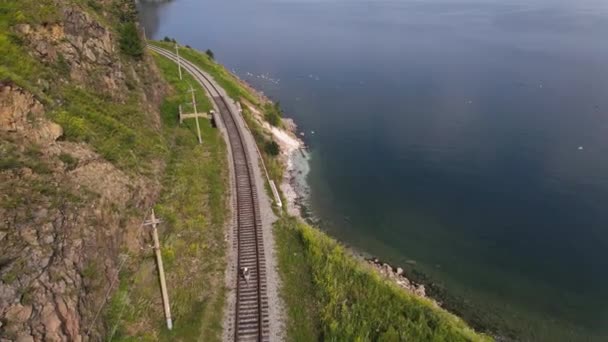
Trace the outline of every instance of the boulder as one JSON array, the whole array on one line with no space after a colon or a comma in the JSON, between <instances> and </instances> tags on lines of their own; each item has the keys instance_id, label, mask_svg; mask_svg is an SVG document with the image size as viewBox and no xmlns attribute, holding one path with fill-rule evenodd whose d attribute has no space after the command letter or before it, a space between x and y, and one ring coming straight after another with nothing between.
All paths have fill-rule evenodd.
<instances>
[{"instance_id":1,"label":"boulder","mask_svg":"<svg viewBox=\"0 0 608 342\"><path fill-rule=\"evenodd\" d=\"M28 305L24 306L20 304L17 304L10 307L6 313L5 317L9 322L16 323L23 323L27 321L30 317L32 312L32 307Z\"/></svg>"}]
</instances>

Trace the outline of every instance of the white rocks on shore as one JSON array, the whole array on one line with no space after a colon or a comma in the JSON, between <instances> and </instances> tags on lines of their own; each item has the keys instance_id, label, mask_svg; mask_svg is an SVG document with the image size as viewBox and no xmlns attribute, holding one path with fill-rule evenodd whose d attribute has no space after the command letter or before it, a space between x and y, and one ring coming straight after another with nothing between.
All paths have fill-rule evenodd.
<instances>
[{"instance_id":1,"label":"white rocks on shore","mask_svg":"<svg viewBox=\"0 0 608 342\"><path fill-rule=\"evenodd\" d=\"M386 263L382 263L379 259L375 258L365 260L382 275L400 287L418 296L428 298L425 289L424 285L420 284L416 284L412 282L404 276L404 270L400 267L395 269L390 265Z\"/></svg>"}]
</instances>

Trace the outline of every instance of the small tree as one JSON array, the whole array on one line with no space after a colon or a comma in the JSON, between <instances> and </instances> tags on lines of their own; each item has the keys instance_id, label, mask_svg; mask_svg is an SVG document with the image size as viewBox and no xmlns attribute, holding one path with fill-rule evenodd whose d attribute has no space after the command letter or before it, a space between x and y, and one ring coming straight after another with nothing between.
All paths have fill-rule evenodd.
<instances>
[{"instance_id":1,"label":"small tree","mask_svg":"<svg viewBox=\"0 0 608 342\"><path fill-rule=\"evenodd\" d=\"M138 58L142 56L144 52L144 48L138 33L137 28L134 22L130 22L123 25L120 30L120 36L119 43L121 51L125 54L131 56Z\"/></svg>"},{"instance_id":2,"label":"small tree","mask_svg":"<svg viewBox=\"0 0 608 342\"><path fill-rule=\"evenodd\" d=\"M268 154L272 156L276 156L278 155L280 151L280 147L279 146L274 140L270 140L265 143L264 149Z\"/></svg>"},{"instance_id":3,"label":"small tree","mask_svg":"<svg viewBox=\"0 0 608 342\"><path fill-rule=\"evenodd\" d=\"M211 51L213 50L207 49L205 52L210 59L214 60L214 53Z\"/></svg>"}]
</instances>

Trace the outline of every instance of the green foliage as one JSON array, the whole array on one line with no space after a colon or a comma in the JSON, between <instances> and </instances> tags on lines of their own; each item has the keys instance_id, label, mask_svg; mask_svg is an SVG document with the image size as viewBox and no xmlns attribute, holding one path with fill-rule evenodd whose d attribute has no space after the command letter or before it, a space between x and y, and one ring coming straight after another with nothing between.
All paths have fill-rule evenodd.
<instances>
[{"instance_id":1,"label":"green foliage","mask_svg":"<svg viewBox=\"0 0 608 342\"><path fill-rule=\"evenodd\" d=\"M242 113L243 117L257 144L260 149L264 163L271 179L278 183L282 180L284 167L280 161L276 156L269 153L266 148L270 138L267 135L262 127L253 116L250 110L245 106Z\"/></svg>"},{"instance_id":2,"label":"green foliage","mask_svg":"<svg viewBox=\"0 0 608 342\"><path fill-rule=\"evenodd\" d=\"M205 52L205 54L212 60L214 60L214 52L213 54L212 50L208 49Z\"/></svg>"},{"instance_id":3,"label":"green foliage","mask_svg":"<svg viewBox=\"0 0 608 342\"><path fill-rule=\"evenodd\" d=\"M283 230L283 235L292 235L291 239L299 242L305 256L305 260L312 273L312 285L315 291L303 291L310 294L305 298L300 299L300 305L313 301L317 303L320 331L318 338L329 341L482 341L491 340L487 336L477 334L457 317L435 306L429 301L404 291L379 276L365 265L353 258L343 247L323 233L293 219L283 218L275 230ZM287 281L295 287L300 286L296 283ZM282 278L290 279L289 273ZM280 258L286 258L282 251ZM291 321L297 317L290 316ZM282 265L283 273L287 272Z\"/></svg>"},{"instance_id":4,"label":"green foliage","mask_svg":"<svg viewBox=\"0 0 608 342\"><path fill-rule=\"evenodd\" d=\"M25 0L23 1L3 1L0 9L0 81L4 81L9 80L23 87L31 89L34 93L36 88L35 83L38 78L46 79L51 78L48 71L43 68L35 59L28 54L20 38L12 32L11 26L22 23L28 23L33 24L50 21L56 18L56 13L48 0L41 1Z\"/></svg>"},{"instance_id":5,"label":"green foliage","mask_svg":"<svg viewBox=\"0 0 608 342\"><path fill-rule=\"evenodd\" d=\"M59 155L59 159L65 164L67 169L70 170L74 169L77 165L78 163L78 159L67 153L62 153Z\"/></svg>"},{"instance_id":6,"label":"green foliage","mask_svg":"<svg viewBox=\"0 0 608 342\"><path fill-rule=\"evenodd\" d=\"M87 0L87 2L88 6L92 8L95 11L99 12L102 8L98 0Z\"/></svg>"},{"instance_id":7,"label":"green foliage","mask_svg":"<svg viewBox=\"0 0 608 342\"><path fill-rule=\"evenodd\" d=\"M63 107L51 113L51 117L64 128L64 136L69 140L89 142L105 159L115 162L119 166L126 169L136 169L141 172L145 172L151 165L146 161L153 157L162 158L166 152L165 142L153 126L146 114L141 111L136 98L132 98L125 104L107 101L102 95L93 93L80 88L67 86L63 92L65 102Z\"/></svg>"},{"instance_id":8,"label":"green foliage","mask_svg":"<svg viewBox=\"0 0 608 342\"><path fill-rule=\"evenodd\" d=\"M63 75L69 75L70 71L70 66L63 55L64 54L59 53L58 52L56 65L59 72Z\"/></svg>"},{"instance_id":9,"label":"green foliage","mask_svg":"<svg viewBox=\"0 0 608 342\"><path fill-rule=\"evenodd\" d=\"M273 140L269 140L271 141L267 141L264 146L264 151L271 156L275 157L279 155L280 151L279 145Z\"/></svg>"},{"instance_id":10,"label":"green foliage","mask_svg":"<svg viewBox=\"0 0 608 342\"><path fill-rule=\"evenodd\" d=\"M180 56L188 60L198 66L203 70L209 73L218 83L223 88L224 88L229 96L238 101L242 98L254 104L259 102L256 97L251 94L233 75L220 64L214 62L209 56L194 49L184 49L180 51ZM174 50L174 44L162 41L150 41L150 43L169 50Z\"/></svg>"},{"instance_id":11,"label":"green foliage","mask_svg":"<svg viewBox=\"0 0 608 342\"><path fill-rule=\"evenodd\" d=\"M280 295L285 303L287 319L286 331L288 341L320 341L321 323L318 312L319 308L312 277L312 270L306 258L306 252L297 228L297 219L284 216L274 223L274 232L277 243L277 258L282 284Z\"/></svg>"},{"instance_id":12,"label":"green foliage","mask_svg":"<svg viewBox=\"0 0 608 342\"><path fill-rule=\"evenodd\" d=\"M264 117L267 122L276 127L281 126L281 118L283 114L283 112L278 102L274 103L268 103L264 105Z\"/></svg>"},{"instance_id":13,"label":"green foliage","mask_svg":"<svg viewBox=\"0 0 608 342\"><path fill-rule=\"evenodd\" d=\"M3 156L0 160L0 171L15 169L19 169L22 165L20 161L16 158L13 156Z\"/></svg>"},{"instance_id":14,"label":"green foliage","mask_svg":"<svg viewBox=\"0 0 608 342\"><path fill-rule=\"evenodd\" d=\"M125 54L137 58L141 58L143 55L143 51L144 47L138 32L136 24L133 22L129 22L122 25L120 32L119 43L121 51Z\"/></svg>"},{"instance_id":15,"label":"green foliage","mask_svg":"<svg viewBox=\"0 0 608 342\"><path fill-rule=\"evenodd\" d=\"M166 274L175 325L173 330L168 331L164 326L162 306L156 305L159 292L155 263L148 259L144 260L131 279L133 286L124 293L118 292L109 312L113 318L110 332L115 331L112 341L221 341L223 311L225 296L224 280L225 260L224 222L227 214L226 199L228 188L228 168L224 141L218 130L212 127L209 121L202 121L201 126L203 145L198 145L194 121L188 120L180 125L178 121L178 105L191 101L188 83L194 86L199 109L208 112L212 107L203 90L189 74L184 73L184 81L179 80L177 69L173 62L154 54L158 67L174 90L165 100L161 107L163 134L168 142L170 152L162 182L162 189L155 213L164 221L159 228Z\"/></svg>"}]
</instances>

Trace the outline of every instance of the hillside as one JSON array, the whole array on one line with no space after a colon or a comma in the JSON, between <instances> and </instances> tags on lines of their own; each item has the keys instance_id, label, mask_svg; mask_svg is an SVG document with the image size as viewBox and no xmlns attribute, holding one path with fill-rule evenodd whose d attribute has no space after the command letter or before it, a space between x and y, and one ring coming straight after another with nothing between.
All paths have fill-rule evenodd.
<instances>
[{"instance_id":1,"label":"hillside","mask_svg":"<svg viewBox=\"0 0 608 342\"><path fill-rule=\"evenodd\" d=\"M104 306L107 292L117 283L119 269L126 270L140 253L147 235L140 225L145 215L158 198L161 180L168 156L168 139L162 134L159 107L167 88L160 78L150 57L145 55L136 30L134 4L130 1L94 1L13 0L1 2L0 11L0 216L0 337L12 340L79 340L88 336L99 341L107 330L99 314Z\"/></svg>"}]
</instances>

